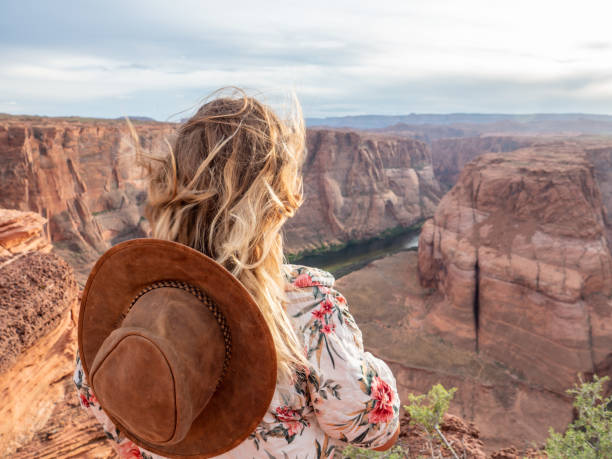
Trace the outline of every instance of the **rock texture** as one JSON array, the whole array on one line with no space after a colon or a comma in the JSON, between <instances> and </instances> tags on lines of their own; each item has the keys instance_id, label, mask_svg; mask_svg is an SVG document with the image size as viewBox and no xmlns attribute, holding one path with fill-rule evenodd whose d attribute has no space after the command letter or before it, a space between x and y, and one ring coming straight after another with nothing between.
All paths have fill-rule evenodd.
<instances>
[{"instance_id":1,"label":"rock texture","mask_svg":"<svg viewBox=\"0 0 612 459\"><path fill-rule=\"evenodd\" d=\"M145 196L138 169L134 168L132 142L125 122L106 120L77 120L30 117L2 117L0 123L0 207L34 211L49 219L47 232L57 251L75 267L81 280L97 257L112 245L125 239L147 235L148 227L140 212ZM174 125L159 123L137 123L135 127L140 135L142 148L153 155L166 151L165 138L173 132Z\"/></svg>"},{"instance_id":2,"label":"rock texture","mask_svg":"<svg viewBox=\"0 0 612 459\"><path fill-rule=\"evenodd\" d=\"M584 149L586 157L593 164L596 178L601 193L606 215L606 233L608 241L608 245L612 250L612 143L607 139L589 143Z\"/></svg>"},{"instance_id":3,"label":"rock texture","mask_svg":"<svg viewBox=\"0 0 612 459\"><path fill-rule=\"evenodd\" d=\"M488 153L504 153L527 147L539 142L543 143L544 139L525 137L497 136L476 136L464 138L445 138L433 140L430 145L435 176L446 193L455 184L465 164L481 154Z\"/></svg>"},{"instance_id":4,"label":"rock texture","mask_svg":"<svg viewBox=\"0 0 612 459\"><path fill-rule=\"evenodd\" d=\"M51 251L52 246L46 234L45 227L47 220L40 215L34 212L24 212L16 210L6 209L0 209L0 266L3 260L7 260L19 255L32 251L47 252Z\"/></svg>"},{"instance_id":5,"label":"rock texture","mask_svg":"<svg viewBox=\"0 0 612 459\"><path fill-rule=\"evenodd\" d=\"M441 201L434 216L422 228L418 251L418 270L413 254L401 254L375 263L338 281L356 310L358 323L365 325L365 340L393 364L404 395L409 390L424 391L437 382L458 387L455 412L480 426L487 447L526 446L545 439L549 425L561 431L572 418L571 401L564 392L577 381L577 373L612 374L612 259L605 234L605 213L593 166L580 150L559 148L535 147L505 154L484 154L466 165L455 187ZM379 308L371 308L373 297Z\"/></svg>"},{"instance_id":6,"label":"rock texture","mask_svg":"<svg viewBox=\"0 0 612 459\"><path fill-rule=\"evenodd\" d=\"M441 196L440 188L434 177L430 154L426 145L413 139L337 130L313 129L307 135L308 152L304 170L305 203L296 216L287 222L286 233L288 248L293 251L316 248L324 244L334 244L376 235L387 229L399 226L408 226L432 214Z\"/></svg>"},{"instance_id":7,"label":"rock texture","mask_svg":"<svg viewBox=\"0 0 612 459\"><path fill-rule=\"evenodd\" d=\"M455 327L461 330L452 337L461 346L474 348L517 370L516 376L559 392L573 384L577 372L591 371L612 352L612 327L606 324L612 312L612 257L606 240L605 213L591 162L571 149L543 147L518 151L504 156L492 154L483 155L465 167L458 183L442 200L434 218L424 224L419 243L419 269L424 285L441 288L448 301L438 309L440 331Z\"/></svg>"},{"instance_id":8,"label":"rock texture","mask_svg":"<svg viewBox=\"0 0 612 459\"><path fill-rule=\"evenodd\" d=\"M34 213L0 209L0 241L9 254L2 258L0 264L0 400L0 457L58 457L78 455L82 457L106 457L111 452L106 442L84 417L70 426L68 421L80 416L75 390L71 381L76 348L76 320L78 289L72 269L61 257L49 252L52 247L42 230L45 219ZM72 444L60 446L50 440L59 430L62 436L74 437ZM27 456L27 445L37 441L42 445ZM62 429L49 429L51 424ZM58 417L58 411L65 414Z\"/></svg>"},{"instance_id":9,"label":"rock texture","mask_svg":"<svg viewBox=\"0 0 612 459\"><path fill-rule=\"evenodd\" d=\"M458 388L449 412L479 427L483 451L490 454L500 449L512 446L521 452L532 446L542 446L549 425L560 431L572 420L571 400L565 395L516 377L513 371L497 361L477 353L472 349L454 345L454 327L440 332L434 325L438 322L437 305L446 300L440 290L421 286L418 274L418 254L414 251L405 251L377 261L338 280L336 286L346 296L349 307L362 331L364 343L367 349L387 362L395 375L402 404L408 403L408 393L425 393L436 383Z\"/></svg>"},{"instance_id":10,"label":"rock texture","mask_svg":"<svg viewBox=\"0 0 612 459\"><path fill-rule=\"evenodd\" d=\"M133 161L132 140L124 121L10 117L0 117L0 206L38 212L49 220L47 231L57 252L75 268L78 282L83 286L91 266L104 251L122 240L150 235L150 228L141 211L146 197L142 178ZM399 225L407 226L432 215L442 193L434 177L430 154L426 145L413 139L349 131L309 130L307 136L308 155L304 171L306 202L286 229L288 250L295 252L372 236ZM166 139L173 135L175 124L143 122L135 125L146 153L157 155L167 152Z\"/></svg>"}]
</instances>

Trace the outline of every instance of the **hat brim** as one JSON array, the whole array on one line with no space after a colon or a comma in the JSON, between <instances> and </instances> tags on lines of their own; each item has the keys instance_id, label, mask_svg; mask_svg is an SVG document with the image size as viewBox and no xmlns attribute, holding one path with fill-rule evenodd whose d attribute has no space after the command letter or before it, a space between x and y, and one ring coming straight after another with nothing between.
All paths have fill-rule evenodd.
<instances>
[{"instance_id":1,"label":"hat brim","mask_svg":"<svg viewBox=\"0 0 612 459\"><path fill-rule=\"evenodd\" d=\"M146 450L169 457L183 457L204 458L219 455L237 446L255 429L267 411L276 387L277 366L274 342L266 322L253 298L243 285L228 271L206 255L183 244L159 239L140 238L126 241L115 245L100 257L89 275L81 300L78 333L78 345L84 371L89 381L89 370L97 352L106 338L120 323L133 298L144 287L159 280L177 280L187 282L199 288L213 299L225 316L232 334L232 356L228 370L220 386L202 412L193 423L189 433L180 443L162 447L149 444L135 437L111 417L116 426L130 439ZM149 378L155 375L142 375Z\"/></svg>"}]
</instances>

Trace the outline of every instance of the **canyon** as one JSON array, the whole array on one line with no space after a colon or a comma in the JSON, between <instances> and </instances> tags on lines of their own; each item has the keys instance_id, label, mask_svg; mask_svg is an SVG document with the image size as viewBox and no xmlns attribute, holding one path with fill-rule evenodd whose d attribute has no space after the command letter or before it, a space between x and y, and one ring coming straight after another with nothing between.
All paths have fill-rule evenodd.
<instances>
[{"instance_id":1,"label":"canyon","mask_svg":"<svg viewBox=\"0 0 612 459\"><path fill-rule=\"evenodd\" d=\"M339 280L337 286L345 292L368 346L392 365L405 399L410 391L420 393L439 381L458 388L453 412L481 427L481 437L489 449L513 444L521 448L542 444L551 426L560 431L572 420L572 404L565 391L578 381L578 374L612 375L612 258L606 232L606 213L593 164L584 152L569 145L533 146L509 153L480 155L464 167L455 186L441 199L433 218L423 223L417 252L404 252L376 262ZM372 308L372 298L376 298L377 308Z\"/></svg>"},{"instance_id":2,"label":"canyon","mask_svg":"<svg viewBox=\"0 0 612 459\"><path fill-rule=\"evenodd\" d=\"M135 167L133 141L125 121L39 118L35 117L2 117L0 123L0 207L34 211L48 219L46 230L57 252L74 267L79 285L83 286L93 262L109 247L126 239L150 236L150 227L142 215L146 194L142 171ZM424 143L409 138L319 129L307 133L307 156L304 171L305 204L287 226L286 243L288 251L297 253L374 236L389 228L407 226L432 215L443 192L434 177L431 155ZM141 148L145 153L155 156L167 153L176 125L156 122L134 122Z\"/></svg>"},{"instance_id":3,"label":"canyon","mask_svg":"<svg viewBox=\"0 0 612 459\"><path fill-rule=\"evenodd\" d=\"M408 138L361 133L353 131L310 129L307 134L307 155L304 167L304 188L305 202L294 218L290 219L286 225L287 248L291 252L305 251L323 246L339 245L346 241L364 239L397 227L407 227L432 215L443 193L434 175L431 153L424 143Z\"/></svg>"},{"instance_id":4,"label":"canyon","mask_svg":"<svg viewBox=\"0 0 612 459\"><path fill-rule=\"evenodd\" d=\"M542 444L549 426L561 431L572 418L571 401L564 391L577 381L577 373L612 374L612 270L610 213L612 209L612 143L606 137L474 136L444 138L457 132L440 130L425 142L402 133L316 128L307 131L307 154L304 170L305 203L285 229L286 250L297 255L331 249L422 223L418 247L376 261L337 280L363 332L366 348L391 364L404 402L410 392L424 393L435 383L459 387L450 412L481 429L478 436L467 426L462 431L475 446L471 457L483 457L513 444L520 452ZM0 450L21 457L112 457L112 450L92 420L83 419L70 380L76 343L75 328L80 291L94 262L106 249L123 240L150 235L149 223L141 216L146 196L144 179L134 165L132 139L124 121L0 116L0 209L0 232L0 288L5 299L0 305L0 347L5 350L0 365L0 392L10 403L0 409ZM153 155L165 154L177 125L144 121L134 123L142 150ZM403 439L412 435L404 422ZM33 374L44 375L32 386Z\"/></svg>"}]
</instances>

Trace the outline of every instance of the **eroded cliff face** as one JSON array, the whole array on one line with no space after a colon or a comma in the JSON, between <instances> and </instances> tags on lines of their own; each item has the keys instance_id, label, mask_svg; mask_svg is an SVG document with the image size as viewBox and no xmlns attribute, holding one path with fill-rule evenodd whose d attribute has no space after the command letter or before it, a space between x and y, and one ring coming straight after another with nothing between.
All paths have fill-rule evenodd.
<instances>
[{"instance_id":1,"label":"eroded cliff face","mask_svg":"<svg viewBox=\"0 0 612 459\"><path fill-rule=\"evenodd\" d=\"M132 141L125 122L100 120L90 121L72 121L63 119L6 117L0 120L0 207L34 211L48 219L47 232L57 251L77 269L77 274L82 280L97 257L112 245L125 239L145 236L149 231L147 223L141 216L142 205L145 199L144 188L138 169L134 166ZM138 123L134 126L141 137L141 145L146 152L155 155L168 150L164 140L174 129L174 125L159 123Z\"/></svg>"},{"instance_id":2,"label":"eroded cliff face","mask_svg":"<svg viewBox=\"0 0 612 459\"><path fill-rule=\"evenodd\" d=\"M140 170L134 164L132 139L124 121L5 117L0 119L0 207L36 211L49 220L46 230L57 252L75 268L78 282L82 287L95 260L106 250L122 240L150 235L149 225L142 215L146 194ZM407 226L432 214L442 194L434 177L429 150L423 143L410 139L347 131L309 130L307 136L308 155L304 169L304 177L306 201L295 218L290 221L285 230L288 250L294 252L371 236L399 225ZM173 135L176 125L150 122L135 124L145 153L157 155L167 152L166 139Z\"/></svg>"},{"instance_id":3,"label":"eroded cliff face","mask_svg":"<svg viewBox=\"0 0 612 459\"><path fill-rule=\"evenodd\" d=\"M563 426L571 419L572 407L564 392L576 382L578 373L611 374L612 345L612 260L606 236L605 210L593 167L582 152L569 146L552 148L542 146L504 154L484 154L466 165L453 189L442 199L433 218L424 223L419 241L418 256L418 277L423 288L433 289L422 318L422 337L438 337L481 369L470 375L462 375L478 393L488 386L492 396L464 400L461 409L466 413L472 410L474 418L483 428L483 436L511 440L507 437L543 441L548 426ZM456 375L450 360L440 367ZM495 414L495 422L486 417Z\"/></svg>"},{"instance_id":4,"label":"eroded cliff face","mask_svg":"<svg viewBox=\"0 0 612 459\"><path fill-rule=\"evenodd\" d=\"M435 176L445 192L454 186L465 164L481 154L490 153L504 153L527 147L537 143L543 143L544 139L527 137L497 136L477 136L464 138L445 138L433 140L430 145Z\"/></svg>"},{"instance_id":5,"label":"eroded cliff face","mask_svg":"<svg viewBox=\"0 0 612 459\"><path fill-rule=\"evenodd\" d=\"M612 251L612 146L609 141L594 142L586 146L584 150L586 156L593 165L597 182L601 192L605 213L606 233L608 241L608 246Z\"/></svg>"},{"instance_id":6,"label":"eroded cliff face","mask_svg":"<svg viewBox=\"0 0 612 459\"><path fill-rule=\"evenodd\" d=\"M0 258L0 400L0 457L112 457L113 453L100 430L80 409L72 380L76 347L76 322L79 292L72 269L61 257L49 252L52 247L43 230L46 219L34 213L0 209L0 244L10 249L11 253Z\"/></svg>"},{"instance_id":7,"label":"eroded cliff face","mask_svg":"<svg viewBox=\"0 0 612 459\"><path fill-rule=\"evenodd\" d=\"M349 131L314 129L308 131L307 142L308 152L304 169L305 203L294 218L288 221L286 228L287 247L293 251L316 248L324 244L335 244L376 235L387 229L399 226L408 226L433 214L441 195L440 187L433 175L433 170L430 153L426 145L413 139Z\"/></svg>"}]
</instances>

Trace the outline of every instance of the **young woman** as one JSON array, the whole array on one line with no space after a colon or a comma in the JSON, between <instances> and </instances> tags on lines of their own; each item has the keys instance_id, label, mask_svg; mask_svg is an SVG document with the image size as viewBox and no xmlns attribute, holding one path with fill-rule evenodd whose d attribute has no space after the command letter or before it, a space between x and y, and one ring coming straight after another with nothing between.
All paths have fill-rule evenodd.
<instances>
[{"instance_id":1,"label":"young woman","mask_svg":"<svg viewBox=\"0 0 612 459\"><path fill-rule=\"evenodd\" d=\"M299 105L292 119L281 121L269 107L237 89L230 95L217 97L202 106L195 115L180 125L170 153L164 158L137 156L148 173L148 199L145 214L152 227L152 237L182 243L207 255L229 270L252 295L271 332L275 347L278 373L275 392L266 414L250 435L236 447L220 456L230 458L273 457L298 458L331 457L348 444L384 451L394 445L399 433L399 400L394 377L385 363L364 350L361 333L351 314L345 297L335 289L332 275L316 268L284 264L282 228L287 219L293 216L303 202L301 168L305 153L305 130ZM98 419L121 457L160 457L138 446L117 430L94 397L78 358L74 379L79 391L82 406Z\"/></svg>"}]
</instances>

